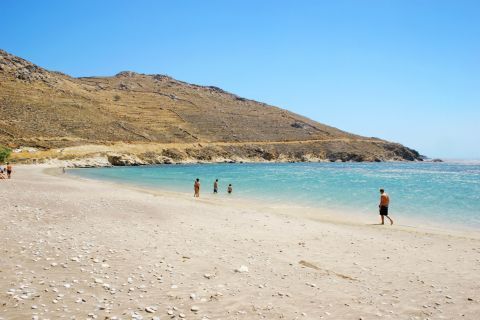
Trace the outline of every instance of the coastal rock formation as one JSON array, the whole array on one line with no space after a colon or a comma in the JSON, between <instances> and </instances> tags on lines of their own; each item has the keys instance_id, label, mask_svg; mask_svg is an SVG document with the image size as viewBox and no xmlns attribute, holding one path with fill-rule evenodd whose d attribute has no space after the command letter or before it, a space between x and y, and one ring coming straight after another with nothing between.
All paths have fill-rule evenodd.
<instances>
[{"instance_id":1,"label":"coastal rock formation","mask_svg":"<svg viewBox=\"0 0 480 320\"><path fill-rule=\"evenodd\" d=\"M149 163L159 163L237 161L354 161L423 160L418 152L398 144L375 138L362 137L314 121L283 109L241 97L213 86L201 86L179 81L165 75L147 75L124 70L113 77L94 77L74 78L58 72L49 71L21 58L0 50L0 112L9 116L0 120L0 144L15 148L35 148L37 152L15 152L11 160L29 162L33 159L44 160L53 158L68 160L75 158L107 157L109 162L116 165L127 165Z\"/></svg>"},{"instance_id":2,"label":"coastal rock formation","mask_svg":"<svg viewBox=\"0 0 480 320\"><path fill-rule=\"evenodd\" d=\"M143 161L136 156L135 155L119 154L111 154L107 156L107 158L109 163L114 166L130 166L143 165L147 164L147 163Z\"/></svg>"}]
</instances>

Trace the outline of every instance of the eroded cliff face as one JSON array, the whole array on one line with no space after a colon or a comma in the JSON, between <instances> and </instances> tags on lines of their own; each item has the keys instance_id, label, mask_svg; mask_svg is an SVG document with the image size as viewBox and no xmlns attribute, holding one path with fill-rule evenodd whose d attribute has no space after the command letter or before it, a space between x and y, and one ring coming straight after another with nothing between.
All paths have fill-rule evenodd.
<instances>
[{"instance_id":1,"label":"eroded cliff face","mask_svg":"<svg viewBox=\"0 0 480 320\"><path fill-rule=\"evenodd\" d=\"M273 161L308 161L327 160L354 161L421 160L421 156L415 151L401 145L374 138L368 138L348 133L276 107L240 97L211 86L200 86L179 81L164 75L148 75L131 72L122 72L112 77L73 78L58 72L50 72L27 61L0 50L0 113L8 116L0 118L0 143L15 148L22 146L37 148L40 153L31 152L17 156L19 160L72 157L65 149L84 146L81 152L76 152L77 157L91 156L99 146L114 146L122 142L121 154L129 154L147 163L155 158L168 159L212 161L216 159L245 159ZM101 149L100 155L105 156L113 150ZM176 155L171 157L163 153L174 152L166 150L176 150Z\"/></svg>"}]
</instances>

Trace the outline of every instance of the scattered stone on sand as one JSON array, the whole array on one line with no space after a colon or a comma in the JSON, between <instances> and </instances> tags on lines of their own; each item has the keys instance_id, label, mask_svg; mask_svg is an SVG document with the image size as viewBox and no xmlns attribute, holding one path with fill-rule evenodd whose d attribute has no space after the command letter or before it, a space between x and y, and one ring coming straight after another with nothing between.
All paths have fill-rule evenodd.
<instances>
[{"instance_id":1,"label":"scattered stone on sand","mask_svg":"<svg viewBox=\"0 0 480 320\"><path fill-rule=\"evenodd\" d=\"M157 310L157 308L153 306L149 306L145 308L145 311L149 313L155 313Z\"/></svg>"},{"instance_id":2,"label":"scattered stone on sand","mask_svg":"<svg viewBox=\"0 0 480 320\"><path fill-rule=\"evenodd\" d=\"M239 268L235 269L235 272L240 273L248 273L249 271L248 267L244 265L241 265Z\"/></svg>"},{"instance_id":3,"label":"scattered stone on sand","mask_svg":"<svg viewBox=\"0 0 480 320\"><path fill-rule=\"evenodd\" d=\"M199 307L194 305L192 305L190 310L194 312L198 312L199 311Z\"/></svg>"}]
</instances>

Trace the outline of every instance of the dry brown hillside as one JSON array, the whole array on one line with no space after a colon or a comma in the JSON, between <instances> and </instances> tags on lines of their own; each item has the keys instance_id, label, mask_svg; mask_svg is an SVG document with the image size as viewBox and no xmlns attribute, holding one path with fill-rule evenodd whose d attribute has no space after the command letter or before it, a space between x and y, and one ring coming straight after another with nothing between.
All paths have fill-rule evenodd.
<instances>
[{"instance_id":1,"label":"dry brown hillside","mask_svg":"<svg viewBox=\"0 0 480 320\"><path fill-rule=\"evenodd\" d=\"M0 112L0 143L12 147L33 147L42 151L23 157L31 158L106 155L110 152L131 153L148 162L156 162L160 156L175 160L190 159L210 160L221 159L312 160L324 159L348 161L412 160L421 159L417 152L397 144L377 139L358 136L316 122L283 109L240 97L211 86L200 86L179 81L165 75L148 75L131 72L122 72L112 77L96 77L74 78L61 73L48 71L25 60L0 50Z\"/></svg>"}]
</instances>

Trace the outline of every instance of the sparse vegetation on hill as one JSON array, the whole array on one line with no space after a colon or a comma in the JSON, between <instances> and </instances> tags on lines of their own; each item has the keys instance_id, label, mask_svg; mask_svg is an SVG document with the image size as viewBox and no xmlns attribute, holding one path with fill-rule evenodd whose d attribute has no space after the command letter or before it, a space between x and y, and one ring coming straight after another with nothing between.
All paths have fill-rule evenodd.
<instances>
[{"instance_id":1,"label":"sparse vegetation on hill","mask_svg":"<svg viewBox=\"0 0 480 320\"><path fill-rule=\"evenodd\" d=\"M11 149L8 148L0 145L0 163L4 163L7 160L11 153Z\"/></svg>"}]
</instances>

